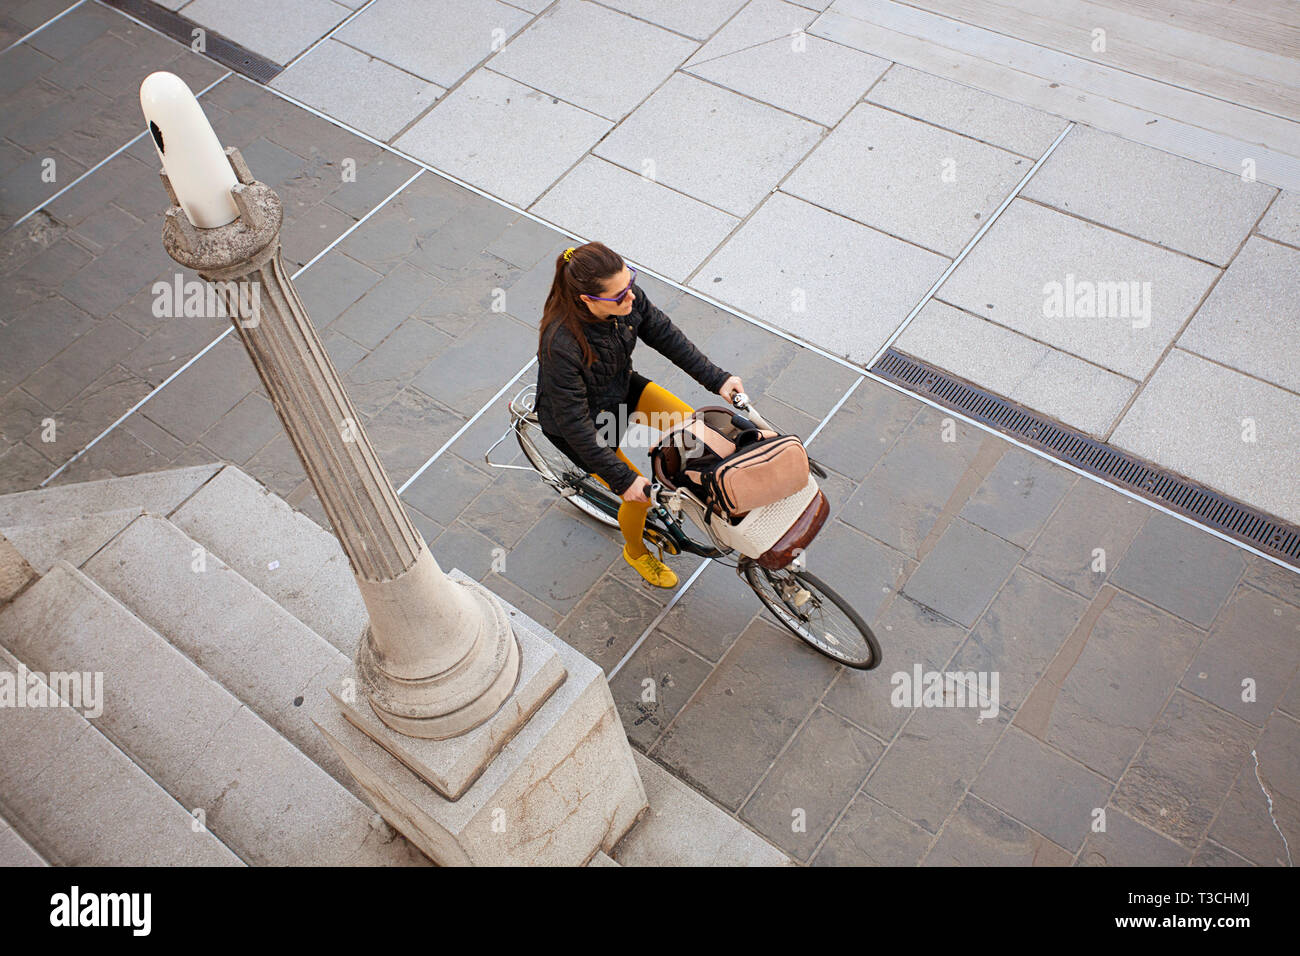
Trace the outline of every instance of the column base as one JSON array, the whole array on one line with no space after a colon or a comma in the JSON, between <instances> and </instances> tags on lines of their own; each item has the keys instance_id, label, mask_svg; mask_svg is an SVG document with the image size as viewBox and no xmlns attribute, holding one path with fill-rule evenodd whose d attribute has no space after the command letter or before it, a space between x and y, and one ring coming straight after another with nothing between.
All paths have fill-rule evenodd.
<instances>
[{"instance_id":1,"label":"column base","mask_svg":"<svg viewBox=\"0 0 1300 956\"><path fill-rule=\"evenodd\" d=\"M582 865L598 851L610 851L649 805L633 756L602 669L504 601L521 650L519 688L492 719L458 738L442 741L405 737L379 721L367 708L338 699L341 709L325 708L315 722L381 815L432 859L442 865ZM454 568L447 576L461 582L471 580ZM541 696L541 703L530 711L528 699ZM537 688L553 687L543 695Z\"/></svg>"}]
</instances>

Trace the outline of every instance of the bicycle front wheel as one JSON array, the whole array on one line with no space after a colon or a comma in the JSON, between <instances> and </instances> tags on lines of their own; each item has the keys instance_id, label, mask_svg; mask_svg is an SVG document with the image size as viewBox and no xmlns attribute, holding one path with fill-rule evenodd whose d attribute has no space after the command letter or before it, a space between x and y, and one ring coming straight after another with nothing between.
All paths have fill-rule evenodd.
<instances>
[{"instance_id":1,"label":"bicycle front wheel","mask_svg":"<svg viewBox=\"0 0 1300 956\"><path fill-rule=\"evenodd\" d=\"M742 563L743 574L751 587L781 624L817 651L851 668L869 670L878 666L882 658L880 646L871 629L851 605L816 576L806 571L770 570L748 559Z\"/></svg>"}]
</instances>

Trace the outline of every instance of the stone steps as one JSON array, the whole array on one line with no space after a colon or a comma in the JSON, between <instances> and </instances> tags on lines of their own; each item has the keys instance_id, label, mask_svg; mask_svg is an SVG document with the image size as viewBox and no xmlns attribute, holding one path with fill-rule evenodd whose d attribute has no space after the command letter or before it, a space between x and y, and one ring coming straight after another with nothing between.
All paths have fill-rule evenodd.
<instances>
[{"instance_id":1,"label":"stone steps","mask_svg":"<svg viewBox=\"0 0 1300 956\"><path fill-rule=\"evenodd\" d=\"M171 522L216 555L284 609L352 660L369 619L346 557L335 536L235 467L225 467L170 516Z\"/></svg>"},{"instance_id":2,"label":"stone steps","mask_svg":"<svg viewBox=\"0 0 1300 956\"><path fill-rule=\"evenodd\" d=\"M101 513L132 509L166 515L172 512L222 468L219 463L53 487L0 496L0 528L40 526Z\"/></svg>"},{"instance_id":3,"label":"stone steps","mask_svg":"<svg viewBox=\"0 0 1300 956\"><path fill-rule=\"evenodd\" d=\"M0 867L45 867L49 865L12 827L6 820L0 817Z\"/></svg>"},{"instance_id":4,"label":"stone steps","mask_svg":"<svg viewBox=\"0 0 1300 956\"><path fill-rule=\"evenodd\" d=\"M0 865L20 864L24 845L37 859L57 865L83 866L172 865L199 866L241 865L240 859L208 830L197 829L190 813L75 709L62 706L28 707L0 707L0 799L9 831L0 835ZM0 671L18 675L23 669L18 659L0 647ZM6 625L7 611L0 615L0 625Z\"/></svg>"},{"instance_id":5,"label":"stone steps","mask_svg":"<svg viewBox=\"0 0 1300 956\"><path fill-rule=\"evenodd\" d=\"M94 726L182 805L202 814L207 827L245 862L261 865L396 865L427 862L381 823L370 809L196 665L72 565L60 561L0 614L0 634L10 650L30 667L44 671L102 671L106 702Z\"/></svg>"},{"instance_id":6,"label":"stone steps","mask_svg":"<svg viewBox=\"0 0 1300 956\"><path fill-rule=\"evenodd\" d=\"M312 723L311 713L319 706L334 706L325 687L334 686L350 671L351 661L228 566L163 517L144 515L136 519L84 565L82 571L334 778L360 796L354 780Z\"/></svg>"}]
</instances>

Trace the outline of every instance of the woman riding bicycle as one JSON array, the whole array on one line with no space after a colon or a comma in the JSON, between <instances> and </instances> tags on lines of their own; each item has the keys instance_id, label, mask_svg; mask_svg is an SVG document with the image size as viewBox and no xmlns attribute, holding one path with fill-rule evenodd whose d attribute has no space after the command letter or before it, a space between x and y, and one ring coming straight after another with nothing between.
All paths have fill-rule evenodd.
<instances>
[{"instance_id":1,"label":"woman riding bicycle","mask_svg":"<svg viewBox=\"0 0 1300 956\"><path fill-rule=\"evenodd\" d=\"M625 540L623 557L647 582L659 587L674 588L678 577L644 547L643 535L649 503L649 482L618 446L633 413L655 422L679 422L695 409L632 368L631 355L638 338L657 350L709 391L729 400L744 388L740 379L710 362L663 312L650 303L621 257L600 242L571 247L557 257L555 277L544 307L539 334L539 369L535 408L542 431L561 451L623 499L617 518ZM617 423L612 445L603 442L597 422L611 422Z\"/></svg>"}]
</instances>

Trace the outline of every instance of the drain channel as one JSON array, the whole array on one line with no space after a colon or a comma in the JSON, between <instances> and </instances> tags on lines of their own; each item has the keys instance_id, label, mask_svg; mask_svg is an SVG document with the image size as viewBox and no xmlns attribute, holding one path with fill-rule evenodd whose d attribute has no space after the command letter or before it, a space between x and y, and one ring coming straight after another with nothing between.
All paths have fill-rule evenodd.
<instances>
[{"instance_id":1,"label":"drain channel","mask_svg":"<svg viewBox=\"0 0 1300 956\"><path fill-rule=\"evenodd\" d=\"M889 348L870 371L1030 445L1087 472L1100 477L1247 544L1300 570L1300 528L1127 452L1121 451L904 353Z\"/></svg>"},{"instance_id":2,"label":"drain channel","mask_svg":"<svg viewBox=\"0 0 1300 956\"><path fill-rule=\"evenodd\" d=\"M236 72L261 84L267 84L284 69L274 62L248 50L215 32L148 0L101 0L105 5L122 11L187 46L192 44L195 30L203 30L205 47L203 54Z\"/></svg>"}]
</instances>

